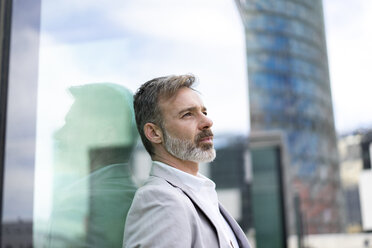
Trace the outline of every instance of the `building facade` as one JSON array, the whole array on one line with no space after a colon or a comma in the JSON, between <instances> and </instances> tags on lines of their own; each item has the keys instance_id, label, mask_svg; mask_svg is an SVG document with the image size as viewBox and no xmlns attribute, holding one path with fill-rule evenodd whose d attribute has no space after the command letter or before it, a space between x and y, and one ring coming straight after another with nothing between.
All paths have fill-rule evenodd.
<instances>
[{"instance_id":1,"label":"building facade","mask_svg":"<svg viewBox=\"0 0 372 248\"><path fill-rule=\"evenodd\" d=\"M370 171L370 161L371 153L370 149L372 141L372 129L367 130L357 130L351 133L345 134L339 137L338 142L338 146L340 157L340 169L342 188L345 200L346 222L346 232L353 233L362 232L363 224L367 221L362 219L362 208L361 204L363 200L361 199L360 192L362 191L361 178L364 173Z\"/></svg>"},{"instance_id":2,"label":"building facade","mask_svg":"<svg viewBox=\"0 0 372 248\"><path fill-rule=\"evenodd\" d=\"M341 199L338 159L327 56L323 16L322 1L288 0L236 0L245 28L249 89L251 133L278 130L283 132L288 150L290 162L290 182L299 194L305 234L340 232L343 228L342 211L339 207ZM290 227L290 233L294 233L294 221ZM288 215L294 214L289 211Z\"/></svg>"}]
</instances>

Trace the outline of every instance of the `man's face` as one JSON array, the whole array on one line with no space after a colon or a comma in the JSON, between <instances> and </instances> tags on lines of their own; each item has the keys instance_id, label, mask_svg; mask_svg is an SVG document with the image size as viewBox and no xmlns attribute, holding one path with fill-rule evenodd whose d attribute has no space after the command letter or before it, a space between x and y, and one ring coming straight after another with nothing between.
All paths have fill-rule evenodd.
<instances>
[{"instance_id":1,"label":"man's face","mask_svg":"<svg viewBox=\"0 0 372 248\"><path fill-rule=\"evenodd\" d=\"M203 104L203 103L199 96L194 90L187 88L181 88L176 95L169 99L165 100L159 102L163 119L163 125L162 129L165 149L174 156L182 160L197 162L211 162L215 157L215 151L213 147L213 134L210 128L213 123L207 116L207 111Z\"/></svg>"}]
</instances>

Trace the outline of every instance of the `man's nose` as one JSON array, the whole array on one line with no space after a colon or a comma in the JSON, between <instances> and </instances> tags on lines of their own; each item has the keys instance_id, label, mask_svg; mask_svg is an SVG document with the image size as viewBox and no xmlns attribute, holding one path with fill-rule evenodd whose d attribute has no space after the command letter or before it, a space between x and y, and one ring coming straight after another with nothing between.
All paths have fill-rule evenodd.
<instances>
[{"instance_id":1,"label":"man's nose","mask_svg":"<svg viewBox=\"0 0 372 248\"><path fill-rule=\"evenodd\" d=\"M208 129L212 127L213 123L213 122L210 118L205 115L202 115L202 117L200 123L200 128L201 130L206 129Z\"/></svg>"}]
</instances>

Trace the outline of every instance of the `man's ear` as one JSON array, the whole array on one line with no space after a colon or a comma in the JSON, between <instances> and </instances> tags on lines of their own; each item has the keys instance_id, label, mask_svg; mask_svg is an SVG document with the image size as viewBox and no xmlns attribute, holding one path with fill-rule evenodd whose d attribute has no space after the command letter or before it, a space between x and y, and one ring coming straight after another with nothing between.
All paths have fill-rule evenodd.
<instances>
[{"instance_id":1,"label":"man's ear","mask_svg":"<svg viewBox=\"0 0 372 248\"><path fill-rule=\"evenodd\" d=\"M152 123L146 123L144 126L144 133L146 137L150 142L158 144L162 142L163 141L162 136L163 135L161 130L156 124Z\"/></svg>"}]
</instances>

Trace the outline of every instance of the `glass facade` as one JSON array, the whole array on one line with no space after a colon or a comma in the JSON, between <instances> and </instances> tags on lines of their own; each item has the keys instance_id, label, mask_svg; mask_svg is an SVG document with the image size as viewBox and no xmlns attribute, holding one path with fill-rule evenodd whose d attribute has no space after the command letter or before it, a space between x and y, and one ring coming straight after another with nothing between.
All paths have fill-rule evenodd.
<instances>
[{"instance_id":1,"label":"glass facade","mask_svg":"<svg viewBox=\"0 0 372 248\"><path fill-rule=\"evenodd\" d=\"M7 87L7 100L0 106L6 110L4 143L2 202L2 247L121 247L126 214L136 190L147 177L151 162L139 140L134 121L132 104L133 92L144 82L158 76L193 73L199 78L200 84L196 87L202 93L209 115L214 122L215 136L230 132L240 137L246 137L248 132L248 106L244 63L236 67L236 55L244 62L244 40L238 41L242 35L238 28L241 23L233 2L221 1L219 7L210 11L214 1L203 2L179 0L170 2L148 1L72 1L68 0L48 1L0 1L12 3L12 8L1 8L8 16L9 30L0 29L9 39L9 63L2 57L2 62L9 66L9 78L1 81L2 90L5 81ZM228 208L235 208L236 202L230 202ZM238 115L230 109L239 109L242 113ZM239 161L234 161L238 174ZM222 162L225 155L221 153Z\"/></svg>"},{"instance_id":2,"label":"glass facade","mask_svg":"<svg viewBox=\"0 0 372 248\"><path fill-rule=\"evenodd\" d=\"M257 247L274 247L283 248L287 247L285 216L284 211L282 174L281 155L280 146L267 146L269 147L253 148L251 150L252 164L254 177L252 187L253 217L255 221L254 223L256 235L256 241ZM270 184L267 183L269 180Z\"/></svg>"},{"instance_id":3,"label":"glass facade","mask_svg":"<svg viewBox=\"0 0 372 248\"><path fill-rule=\"evenodd\" d=\"M250 113L251 129L252 133L264 131L281 130L285 135L290 159L291 183L299 193L304 217L305 230L311 234L319 233L340 232L343 228L339 174L336 139L333 114L323 16L322 1L288 0L236 0L245 28L249 85ZM294 233L294 222L291 223L290 233ZM291 207L286 214L293 215Z\"/></svg>"}]
</instances>

